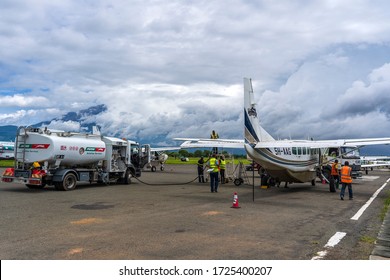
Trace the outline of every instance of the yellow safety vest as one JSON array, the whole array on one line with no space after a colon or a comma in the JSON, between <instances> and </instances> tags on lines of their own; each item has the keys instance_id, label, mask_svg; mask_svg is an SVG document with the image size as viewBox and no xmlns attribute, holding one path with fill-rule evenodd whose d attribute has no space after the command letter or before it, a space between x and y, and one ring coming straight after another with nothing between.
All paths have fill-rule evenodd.
<instances>
[{"instance_id":1,"label":"yellow safety vest","mask_svg":"<svg viewBox=\"0 0 390 280\"><path fill-rule=\"evenodd\" d=\"M226 169L226 161L224 160L220 160L220 169Z\"/></svg>"},{"instance_id":2,"label":"yellow safety vest","mask_svg":"<svg viewBox=\"0 0 390 280\"><path fill-rule=\"evenodd\" d=\"M351 171L351 168L348 166L343 166L341 169L341 182L344 183L352 183L352 179L350 175Z\"/></svg>"},{"instance_id":3,"label":"yellow safety vest","mask_svg":"<svg viewBox=\"0 0 390 280\"><path fill-rule=\"evenodd\" d=\"M213 158L211 158L210 161L210 168L214 169L213 170L213 172L218 172L219 170L218 171L217 159Z\"/></svg>"}]
</instances>

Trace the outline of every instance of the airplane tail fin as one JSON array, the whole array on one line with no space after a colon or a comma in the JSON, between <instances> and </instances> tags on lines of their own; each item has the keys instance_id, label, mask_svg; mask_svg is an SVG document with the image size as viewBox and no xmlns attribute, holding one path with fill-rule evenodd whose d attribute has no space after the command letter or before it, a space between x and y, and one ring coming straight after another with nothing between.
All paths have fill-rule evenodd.
<instances>
[{"instance_id":1,"label":"airplane tail fin","mask_svg":"<svg viewBox=\"0 0 390 280\"><path fill-rule=\"evenodd\" d=\"M92 126L92 134L97 135L101 135L101 134L100 130L98 126Z\"/></svg>"},{"instance_id":2,"label":"airplane tail fin","mask_svg":"<svg viewBox=\"0 0 390 280\"><path fill-rule=\"evenodd\" d=\"M256 144L257 142L268 141L274 141L273 137L261 127L258 117L257 118L256 104L254 101L254 97L251 79L244 78L244 105L245 127L245 143L252 144Z\"/></svg>"}]
</instances>

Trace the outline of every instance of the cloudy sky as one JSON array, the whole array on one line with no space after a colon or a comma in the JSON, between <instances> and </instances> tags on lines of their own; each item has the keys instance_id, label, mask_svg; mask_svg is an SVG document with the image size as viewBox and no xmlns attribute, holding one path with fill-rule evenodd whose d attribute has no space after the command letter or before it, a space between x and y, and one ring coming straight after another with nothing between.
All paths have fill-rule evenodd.
<instances>
[{"instance_id":1,"label":"cloudy sky","mask_svg":"<svg viewBox=\"0 0 390 280\"><path fill-rule=\"evenodd\" d=\"M199 0L68 0L0 0L0 125L27 125L61 116L69 111L76 111L100 104L106 104L108 111L95 117L105 134L120 134L140 141L154 136L175 137L208 137L212 128L218 131L221 138L243 138L243 77L252 78L260 118L265 129L276 138L308 138L323 139L377 137L390 136L390 2L377 0L327 0L319 1L297 0L231 0L227 1ZM55 124L72 130L78 128L78 123Z\"/></svg>"}]
</instances>

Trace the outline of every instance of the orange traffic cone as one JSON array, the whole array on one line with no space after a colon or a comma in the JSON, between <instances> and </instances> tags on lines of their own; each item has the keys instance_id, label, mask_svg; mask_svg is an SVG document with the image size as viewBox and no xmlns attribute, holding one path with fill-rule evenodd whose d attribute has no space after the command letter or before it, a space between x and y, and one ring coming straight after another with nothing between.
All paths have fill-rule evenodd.
<instances>
[{"instance_id":1,"label":"orange traffic cone","mask_svg":"<svg viewBox=\"0 0 390 280\"><path fill-rule=\"evenodd\" d=\"M234 192L233 200L233 204L231 208L241 208L239 205L237 192Z\"/></svg>"}]
</instances>

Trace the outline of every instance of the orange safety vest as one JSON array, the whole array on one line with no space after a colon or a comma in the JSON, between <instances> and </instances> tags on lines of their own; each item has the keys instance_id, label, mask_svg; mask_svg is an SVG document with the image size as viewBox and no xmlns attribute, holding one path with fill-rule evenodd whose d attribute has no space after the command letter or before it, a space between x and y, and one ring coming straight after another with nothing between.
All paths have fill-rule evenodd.
<instances>
[{"instance_id":1,"label":"orange safety vest","mask_svg":"<svg viewBox=\"0 0 390 280\"><path fill-rule=\"evenodd\" d=\"M332 176L335 175L339 175L338 172L338 171L337 167L338 163L333 163L332 166L331 170L331 174Z\"/></svg>"},{"instance_id":2,"label":"orange safety vest","mask_svg":"<svg viewBox=\"0 0 390 280\"><path fill-rule=\"evenodd\" d=\"M343 166L341 169L341 182L344 183L352 183L352 179L350 175L351 171L351 168L348 166Z\"/></svg>"}]
</instances>

